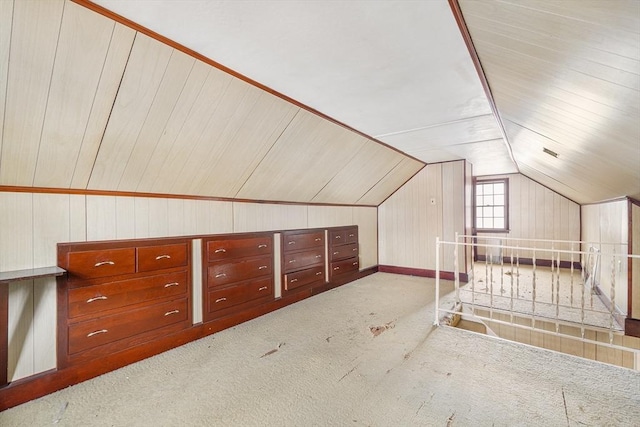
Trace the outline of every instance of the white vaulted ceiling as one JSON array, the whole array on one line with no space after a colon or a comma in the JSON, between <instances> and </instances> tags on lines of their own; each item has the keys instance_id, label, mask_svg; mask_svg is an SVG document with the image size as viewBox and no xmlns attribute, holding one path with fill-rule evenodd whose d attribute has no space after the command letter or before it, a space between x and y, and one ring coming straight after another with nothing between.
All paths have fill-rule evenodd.
<instances>
[{"instance_id":1,"label":"white vaulted ceiling","mask_svg":"<svg viewBox=\"0 0 640 427\"><path fill-rule=\"evenodd\" d=\"M472 163L475 176L520 172L582 204L624 196L640 196L640 2L623 0L460 0L460 6L500 114L496 117L447 0L409 1L329 1L95 0L106 17L89 9L94 6L84 0L0 0L0 185L104 190L298 202L377 205L428 163L464 159ZM148 29L203 56L199 59L146 35ZM110 11L132 21L132 28L112 19ZM543 153L543 147L557 152L558 159Z\"/></svg>"},{"instance_id":2,"label":"white vaulted ceiling","mask_svg":"<svg viewBox=\"0 0 640 427\"><path fill-rule=\"evenodd\" d=\"M501 116L518 165L522 173L579 202L590 202L624 196L640 197L640 0L565 0L559 1L537 0L460 0L460 5ZM557 159L545 153L544 148L558 153Z\"/></svg>"},{"instance_id":3,"label":"white vaulted ceiling","mask_svg":"<svg viewBox=\"0 0 640 427\"><path fill-rule=\"evenodd\" d=\"M201 196L222 198L312 203L378 205L425 165L421 162L318 115L179 50L80 5L62 0L0 2L2 40L0 55L2 138L0 145L0 185Z\"/></svg>"},{"instance_id":4,"label":"white vaulted ceiling","mask_svg":"<svg viewBox=\"0 0 640 427\"><path fill-rule=\"evenodd\" d=\"M275 1L252 0L233 2L202 0L183 1L99 0L95 2L121 15L333 118L427 163L461 159L465 158L474 164L476 174L517 172L513 164L448 3L444 0L424 1Z\"/></svg>"}]
</instances>

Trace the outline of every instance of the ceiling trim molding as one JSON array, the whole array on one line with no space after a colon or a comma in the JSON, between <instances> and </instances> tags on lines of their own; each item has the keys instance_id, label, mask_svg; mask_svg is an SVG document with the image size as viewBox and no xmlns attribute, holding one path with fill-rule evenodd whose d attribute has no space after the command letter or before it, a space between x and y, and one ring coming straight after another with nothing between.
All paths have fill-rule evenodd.
<instances>
[{"instance_id":1,"label":"ceiling trim molding","mask_svg":"<svg viewBox=\"0 0 640 427\"><path fill-rule=\"evenodd\" d=\"M463 16L458 0L448 0L449 5L471 58L485 93L495 119L497 123L508 153L518 172L520 171L518 164L516 161L505 127L495 102L491 89L469 31Z\"/></svg>"},{"instance_id":2,"label":"ceiling trim molding","mask_svg":"<svg viewBox=\"0 0 640 427\"><path fill-rule=\"evenodd\" d=\"M0 193L5 192L31 193L40 194L61 194L74 195L97 196L135 197L154 198L179 199L228 202L283 205L312 206L343 207L362 207L377 208L378 205L324 203L262 200L216 197L192 195L169 194L163 193L150 193L81 189L54 188L44 187L6 186L0 185Z\"/></svg>"},{"instance_id":3,"label":"ceiling trim molding","mask_svg":"<svg viewBox=\"0 0 640 427\"><path fill-rule=\"evenodd\" d=\"M218 69L279 98L311 113L381 145L425 165L425 162L381 141L329 116L275 90L225 66L197 52L126 18L88 0L71 0L72 2L91 10L158 41Z\"/></svg>"}]
</instances>

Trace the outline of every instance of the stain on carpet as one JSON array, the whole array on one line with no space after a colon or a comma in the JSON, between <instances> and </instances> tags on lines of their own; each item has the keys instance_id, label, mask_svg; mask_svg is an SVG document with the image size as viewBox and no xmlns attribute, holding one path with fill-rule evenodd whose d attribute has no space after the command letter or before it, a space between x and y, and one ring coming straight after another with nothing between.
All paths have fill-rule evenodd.
<instances>
[{"instance_id":1,"label":"stain on carpet","mask_svg":"<svg viewBox=\"0 0 640 427\"><path fill-rule=\"evenodd\" d=\"M285 343L279 343L277 347L276 348L271 350L267 352L261 356L259 357L262 358L263 358L273 354L277 352Z\"/></svg>"},{"instance_id":2,"label":"stain on carpet","mask_svg":"<svg viewBox=\"0 0 640 427\"><path fill-rule=\"evenodd\" d=\"M370 331L374 337L378 336L379 335L383 332L389 329L391 329L395 327L395 321L391 321L391 322L386 323L383 325L377 326L373 326L369 327Z\"/></svg>"}]
</instances>

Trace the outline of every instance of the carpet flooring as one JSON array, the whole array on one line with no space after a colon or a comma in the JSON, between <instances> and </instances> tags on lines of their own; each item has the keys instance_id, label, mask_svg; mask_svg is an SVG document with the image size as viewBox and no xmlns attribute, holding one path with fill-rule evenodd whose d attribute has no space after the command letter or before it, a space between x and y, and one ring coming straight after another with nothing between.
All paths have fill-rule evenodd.
<instances>
[{"instance_id":1,"label":"carpet flooring","mask_svg":"<svg viewBox=\"0 0 640 427\"><path fill-rule=\"evenodd\" d=\"M433 280L382 273L378 273L192 343L0 413L0 426L431 426L640 426L640 372L633 371L447 327L433 328Z\"/></svg>"}]
</instances>

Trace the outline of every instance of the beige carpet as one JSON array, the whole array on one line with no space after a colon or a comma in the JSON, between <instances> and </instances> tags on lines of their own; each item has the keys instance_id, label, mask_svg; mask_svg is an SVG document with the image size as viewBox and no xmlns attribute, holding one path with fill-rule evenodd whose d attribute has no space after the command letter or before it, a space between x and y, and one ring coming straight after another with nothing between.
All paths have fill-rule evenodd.
<instances>
[{"instance_id":1,"label":"beige carpet","mask_svg":"<svg viewBox=\"0 0 640 427\"><path fill-rule=\"evenodd\" d=\"M627 426L640 425L640 373L445 327L432 329L433 284L432 280L379 273L193 343L1 413L0 426L186 426L548 426Z\"/></svg>"}]
</instances>

